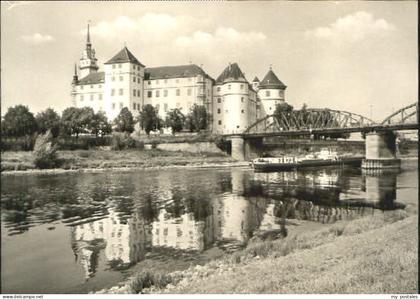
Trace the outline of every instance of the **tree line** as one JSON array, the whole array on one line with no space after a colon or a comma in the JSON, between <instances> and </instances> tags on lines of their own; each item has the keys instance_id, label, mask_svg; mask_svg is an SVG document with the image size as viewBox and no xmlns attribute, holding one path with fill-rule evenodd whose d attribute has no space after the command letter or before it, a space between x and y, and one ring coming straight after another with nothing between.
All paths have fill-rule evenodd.
<instances>
[{"instance_id":1,"label":"tree line","mask_svg":"<svg viewBox=\"0 0 420 299\"><path fill-rule=\"evenodd\" d=\"M95 112L91 107L84 107L80 108L72 107L66 108L60 116L54 109L49 108L34 115L27 106L21 105L11 106L1 120L1 132L2 136L13 137L19 137L31 135L35 133L43 134L49 130L54 137L63 136L79 136L79 134L91 134L97 136L102 136L117 132L132 133L137 122L147 135L152 131L159 130L164 127L172 128L172 133L180 132L185 129L191 132L196 132L207 129L208 125L209 117L205 107L197 105L192 106L188 114L184 115L178 107L168 112L164 120L159 117L158 112L152 105L148 104L143 107L139 114L135 118L127 107L122 108L118 116L111 123L108 119L103 111Z\"/></svg>"}]
</instances>

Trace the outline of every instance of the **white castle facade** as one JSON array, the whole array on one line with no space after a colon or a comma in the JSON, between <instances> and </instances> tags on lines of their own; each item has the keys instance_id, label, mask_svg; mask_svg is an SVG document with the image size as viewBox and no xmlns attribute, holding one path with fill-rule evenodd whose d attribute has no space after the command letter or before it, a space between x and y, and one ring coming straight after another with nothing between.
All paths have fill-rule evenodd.
<instances>
[{"instance_id":1,"label":"white castle facade","mask_svg":"<svg viewBox=\"0 0 420 299\"><path fill-rule=\"evenodd\" d=\"M186 115L194 104L204 106L210 115L210 129L213 133L222 134L241 132L261 118L274 112L276 104L284 103L286 87L270 69L261 83L256 76L252 83L248 82L237 63L229 64L215 81L200 67L195 64L147 68L125 47L103 65L104 71L100 72L94 49L91 44L88 25L86 47L80 60L78 68L75 66L71 92L72 102L75 107L91 107L95 112L103 111L111 122L120 112L122 108L127 107L136 117L144 105L150 104L154 106L161 118L165 119L166 115L171 109L178 108Z\"/></svg>"}]
</instances>

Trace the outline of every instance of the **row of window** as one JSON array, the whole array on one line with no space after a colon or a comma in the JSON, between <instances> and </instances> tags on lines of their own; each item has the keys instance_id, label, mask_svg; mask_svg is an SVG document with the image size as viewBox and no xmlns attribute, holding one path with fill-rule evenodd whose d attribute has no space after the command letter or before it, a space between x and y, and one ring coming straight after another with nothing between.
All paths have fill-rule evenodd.
<instances>
[{"instance_id":1,"label":"row of window","mask_svg":"<svg viewBox=\"0 0 420 299\"><path fill-rule=\"evenodd\" d=\"M221 109L219 107L217 110L218 115L219 114L221 113ZM246 112L245 111L243 108L241 111L242 114ZM228 111L226 108L225 113L228 113Z\"/></svg>"},{"instance_id":2,"label":"row of window","mask_svg":"<svg viewBox=\"0 0 420 299\"><path fill-rule=\"evenodd\" d=\"M103 99L103 95L102 94L98 94L97 97L98 100L102 100ZM90 100L93 101L95 97L95 96L96 95L92 94L90 95L89 96ZM80 101L84 101L85 95L80 95ZM87 94L86 96L88 96Z\"/></svg>"},{"instance_id":3,"label":"row of window","mask_svg":"<svg viewBox=\"0 0 420 299\"><path fill-rule=\"evenodd\" d=\"M164 103L164 112L168 112L169 108L168 107L168 103ZM181 108L181 103L177 102L176 104L176 108ZM156 110L159 111L160 105L161 104L156 104L155 107ZM192 102L188 102L187 105L188 109L189 108L192 106Z\"/></svg>"},{"instance_id":4,"label":"row of window","mask_svg":"<svg viewBox=\"0 0 420 299\"><path fill-rule=\"evenodd\" d=\"M161 90L155 90L155 97L157 98L161 96ZM181 96L181 89L176 89L175 91L175 95L177 96ZM147 95L149 99L153 97L153 91L148 91ZM192 90L193 89L189 88L187 90L187 96L191 96L192 94ZM165 89L164 91L163 89L163 97L167 97L169 92Z\"/></svg>"},{"instance_id":5,"label":"row of window","mask_svg":"<svg viewBox=\"0 0 420 299\"><path fill-rule=\"evenodd\" d=\"M267 96L265 97L270 97L271 95L271 91L270 90L266 90L265 95ZM282 96L283 95L283 91L281 90L279 90L278 93L279 96Z\"/></svg>"},{"instance_id":6,"label":"row of window","mask_svg":"<svg viewBox=\"0 0 420 299\"><path fill-rule=\"evenodd\" d=\"M138 103L133 103L133 110L141 110L141 105ZM120 102L119 105L119 109L122 109L124 106L122 102ZM116 108L116 103L112 103L112 109L115 110Z\"/></svg>"},{"instance_id":7,"label":"row of window","mask_svg":"<svg viewBox=\"0 0 420 299\"><path fill-rule=\"evenodd\" d=\"M155 82L156 85L159 85L160 84L160 80L149 80L148 82L148 86L149 84L150 86L152 81ZM164 78L163 83L165 83L165 84L170 82L170 79L165 79ZM191 82L192 80L192 79L190 76L187 80L189 81L187 82ZM175 79L175 83L179 83L179 79Z\"/></svg>"},{"instance_id":8,"label":"row of window","mask_svg":"<svg viewBox=\"0 0 420 299\"><path fill-rule=\"evenodd\" d=\"M217 98L217 103L221 103L222 101L222 99L221 98ZM241 101L243 104L244 100L244 97L241 97Z\"/></svg>"},{"instance_id":9,"label":"row of window","mask_svg":"<svg viewBox=\"0 0 420 299\"><path fill-rule=\"evenodd\" d=\"M117 66L118 65L118 69L119 68L122 68L122 64L118 64L113 64L112 67L114 70L115 68L116 70ZM140 66L136 65L133 65L133 70L137 70L140 71Z\"/></svg>"},{"instance_id":10,"label":"row of window","mask_svg":"<svg viewBox=\"0 0 420 299\"><path fill-rule=\"evenodd\" d=\"M240 87L240 89L244 89L244 84L241 84ZM228 90L231 90L231 84L228 84ZM220 92L221 91L221 87L217 87L217 91Z\"/></svg>"},{"instance_id":11,"label":"row of window","mask_svg":"<svg viewBox=\"0 0 420 299\"><path fill-rule=\"evenodd\" d=\"M218 122L218 125L222 125L222 121L220 119ZM235 127L238 129L241 127L238 125Z\"/></svg>"},{"instance_id":12,"label":"row of window","mask_svg":"<svg viewBox=\"0 0 420 299\"><path fill-rule=\"evenodd\" d=\"M84 89L84 85L80 85L80 89L83 90ZM90 88L93 89L94 87L94 85L90 85ZM98 88L102 88L102 85L98 85Z\"/></svg>"}]
</instances>

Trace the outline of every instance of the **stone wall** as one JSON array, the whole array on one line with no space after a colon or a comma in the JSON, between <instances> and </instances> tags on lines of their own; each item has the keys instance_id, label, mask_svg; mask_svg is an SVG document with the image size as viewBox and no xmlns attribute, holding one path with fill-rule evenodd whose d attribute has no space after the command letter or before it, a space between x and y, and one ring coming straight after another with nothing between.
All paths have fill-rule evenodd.
<instances>
[{"instance_id":1,"label":"stone wall","mask_svg":"<svg viewBox=\"0 0 420 299\"><path fill-rule=\"evenodd\" d=\"M195 153L224 153L212 142L197 142L193 143L164 143L156 144L156 149L158 149L168 151L179 151ZM148 144L150 145L145 145L145 149L151 149L152 145Z\"/></svg>"}]
</instances>

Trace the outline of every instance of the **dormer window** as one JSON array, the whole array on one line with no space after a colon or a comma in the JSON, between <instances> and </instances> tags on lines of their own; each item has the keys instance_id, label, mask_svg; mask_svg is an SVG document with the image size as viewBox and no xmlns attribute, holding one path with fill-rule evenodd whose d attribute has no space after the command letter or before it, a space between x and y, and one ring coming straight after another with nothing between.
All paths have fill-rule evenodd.
<instances>
[{"instance_id":1,"label":"dormer window","mask_svg":"<svg viewBox=\"0 0 420 299\"><path fill-rule=\"evenodd\" d=\"M268 89L266 92L266 96L269 97L271 96L270 92Z\"/></svg>"}]
</instances>

